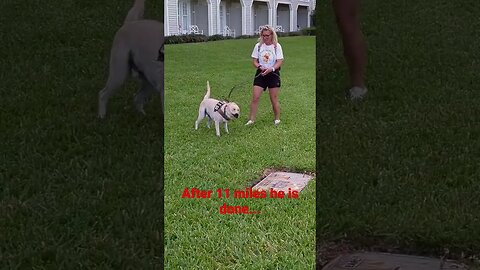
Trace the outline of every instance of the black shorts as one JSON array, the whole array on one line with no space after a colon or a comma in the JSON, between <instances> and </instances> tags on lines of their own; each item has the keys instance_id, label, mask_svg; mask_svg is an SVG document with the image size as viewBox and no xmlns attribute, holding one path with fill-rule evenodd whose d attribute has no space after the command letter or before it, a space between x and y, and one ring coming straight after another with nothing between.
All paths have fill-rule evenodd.
<instances>
[{"instance_id":1,"label":"black shorts","mask_svg":"<svg viewBox=\"0 0 480 270\"><path fill-rule=\"evenodd\" d=\"M262 87L264 91L268 88L277 88L281 87L280 73L278 69L273 72L271 72L264 76L260 75L261 71L260 69L257 69L254 80L253 85Z\"/></svg>"}]
</instances>

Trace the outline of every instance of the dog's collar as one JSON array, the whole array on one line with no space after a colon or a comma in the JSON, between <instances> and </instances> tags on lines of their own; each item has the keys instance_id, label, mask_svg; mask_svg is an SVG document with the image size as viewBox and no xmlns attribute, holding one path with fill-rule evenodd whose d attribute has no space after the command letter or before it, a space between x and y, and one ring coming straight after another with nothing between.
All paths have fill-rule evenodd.
<instances>
[{"instance_id":1,"label":"dog's collar","mask_svg":"<svg viewBox=\"0 0 480 270\"><path fill-rule=\"evenodd\" d=\"M226 102L220 101L215 105L214 111L218 112L225 120L229 121L230 119L226 114L226 109L228 105L224 103ZM223 111L222 109L223 106Z\"/></svg>"}]
</instances>

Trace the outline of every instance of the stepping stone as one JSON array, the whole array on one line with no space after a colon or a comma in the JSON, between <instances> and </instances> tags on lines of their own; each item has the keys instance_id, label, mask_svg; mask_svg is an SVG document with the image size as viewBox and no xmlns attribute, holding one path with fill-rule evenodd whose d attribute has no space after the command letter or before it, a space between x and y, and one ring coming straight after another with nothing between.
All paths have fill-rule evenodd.
<instances>
[{"instance_id":1,"label":"stepping stone","mask_svg":"<svg viewBox=\"0 0 480 270\"><path fill-rule=\"evenodd\" d=\"M305 174L298 173L284 172L278 171L269 174L253 187L254 190L265 190L269 191L271 189L278 191L282 191L286 193L290 190L293 191L302 191L308 183L308 182L314 178L313 176Z\"/></svg>"},{"instance_id":2,"label":"stepping stone","mask_svg":"<svg viewBox=\"0 0 480 270\"><path fill-rule=\"evenodd\" d=\"M343 270L347 269L358 270L455 270L468 270L465 265L448 260L444 261L434 258L415 256L398 254L367 252L360 252L358 253L348 254L339 256L326 265L322 270Z\"/></svg>"}]
</instances>

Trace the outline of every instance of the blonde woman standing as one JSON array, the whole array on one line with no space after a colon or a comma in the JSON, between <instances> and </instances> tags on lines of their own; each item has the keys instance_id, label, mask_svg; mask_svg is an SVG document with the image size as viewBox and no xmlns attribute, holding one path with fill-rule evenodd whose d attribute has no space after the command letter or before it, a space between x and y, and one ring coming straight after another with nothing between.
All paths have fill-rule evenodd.
<instances>
[{"instance_id":1,"label":"blonde woman standing","mask_svg":"<svg viewBox=\"0 0 480 270\"><path fill-rule=\"evenodd\" d=\"M280 69L284 59L281 45L278 42L277 34L271 26L264 26L259 33L259 39L254 48L251 56L252 58L253 66L257 69L256 72L253 84L253 93L250 108L249 120L246 124L247 126L255 123L259 100L262 93L264 91L268 88L274 116L274 125L278 125L280 122L280 105L278 99L278 94L281 86L280 73Z\"/></svg>"}]
</instances>

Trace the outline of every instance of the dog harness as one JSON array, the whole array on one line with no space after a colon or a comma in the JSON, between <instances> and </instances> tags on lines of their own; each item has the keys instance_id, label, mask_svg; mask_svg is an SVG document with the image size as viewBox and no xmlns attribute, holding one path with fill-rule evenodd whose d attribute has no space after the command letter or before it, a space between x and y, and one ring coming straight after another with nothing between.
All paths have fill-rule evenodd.
<instances>
[{"instance_id":1,"label":"dog harness","mask_svg":"<svg viewBox=\"0 0 480 270\"><path fill-rule=\"evenodd\" d=\"M225 120L229 121L230 119L226 114L226 109L228 105L223 101L219 101L215 106L214 108L214 112L218 112ZM205 114L211 119L212 119L210 115L208 114L207 110L205 110ZM222 112L222 108L223 106L223 110Z\"/></svg>"}]
</instances>

